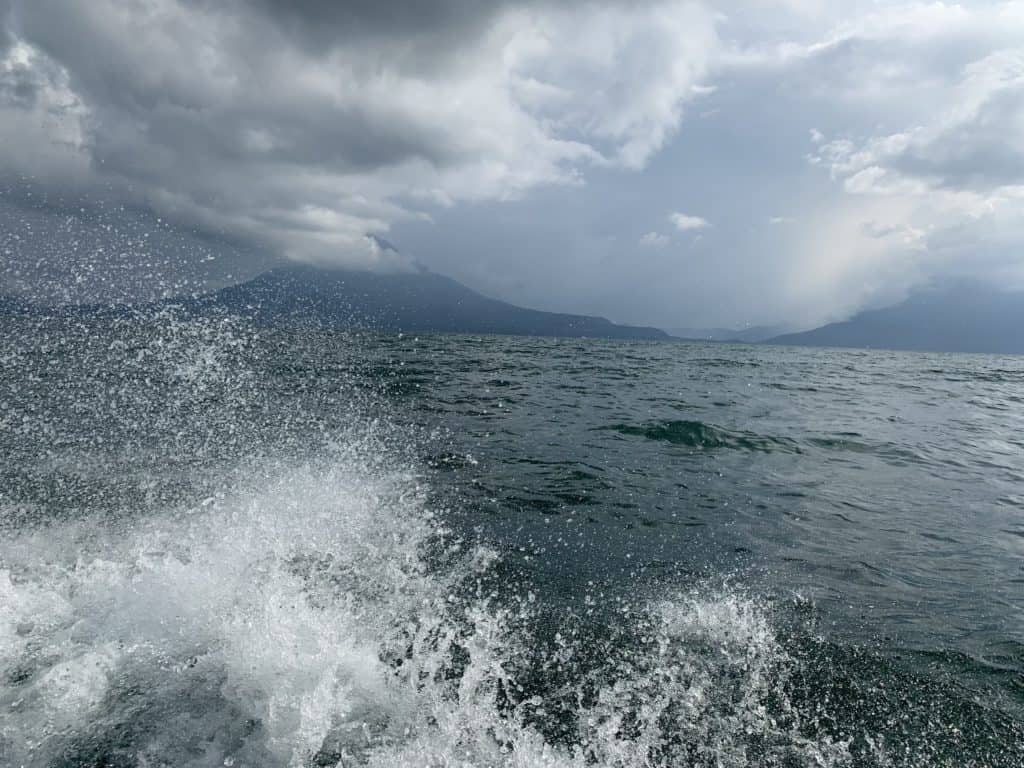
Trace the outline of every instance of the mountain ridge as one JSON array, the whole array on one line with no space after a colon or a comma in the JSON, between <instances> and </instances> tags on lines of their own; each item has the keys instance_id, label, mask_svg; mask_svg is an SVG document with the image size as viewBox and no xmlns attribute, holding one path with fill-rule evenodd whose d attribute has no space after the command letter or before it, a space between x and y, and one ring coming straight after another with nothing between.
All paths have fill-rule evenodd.
<instances>
[{"instance_id":1,"label":"mountain ridge","mask_svg":"<svg viewBox=\"0 0 1024 768\"><path fill-rule=\"evenodd\" d=\"M323 327L418 332L486 333L511 335L653 340L666 340L673 337L658 328L617 324L601 317L528 309L482 295L451 278L423 269L408 272L380 273L296 264L271 269L248 281L199 295L174 297L144 306L152 308L176 306L198 314L220 310L250 317L261 324L310 323ZM50 309L49 313L87 314L108 311L130 311L130 306L106 306L96 304ZM0 312L10 307L16 312L37 314L48 310L15 297L0 297Z\"/></svg>"},{"instance_id":2,"label":"mountain ridge","mask_svg":"<svg viewBox=\"0 0 1024 768\"><path fill-rule=\"evenodd\" d=\"M814 346L902 350L907 351L1006 354L1024 354L1024 292L1000 291L975 282L959 282L931 287L914 293L898 304L887 307L862 311L847 320L828 324L807 331L777 336L762 343L775 345Z\"/></svg>"}]
</instances>

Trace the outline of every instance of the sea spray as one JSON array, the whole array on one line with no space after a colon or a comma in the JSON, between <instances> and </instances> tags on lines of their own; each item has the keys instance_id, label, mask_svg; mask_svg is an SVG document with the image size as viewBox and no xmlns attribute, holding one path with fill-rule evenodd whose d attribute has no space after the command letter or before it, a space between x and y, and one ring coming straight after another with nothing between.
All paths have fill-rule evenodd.
<instances>
[{"instance_id":1,"label":"sea spray","mask_svg":"<svg viewBox=\"0 0 1024 768\"><path fill-rule=\"evenodd\" d=\"M542 716L543 699L518 700L521 651L532 640L510 632L530 603L480 597L473 584L493 558L485 551L445 542L447 531L425 508L415 477L406 473L379 474L354 460L358 452L350 442L343 454L317 466L279 467L249 492L123 524L92 520L45 527L5 538L0 580L7 610L0 631L5 672L2 734L6 761L28 765L109 763L187 765L306 765L326 759L367 765L673 765L684 755L697 765L753 765L747 750L771 731L764 708L778 649L756 608L725 595L708 602L663 602L651 608L646 636L627 667L603 669L608 679L579 713L577 738L550 744L531 723ZM433 570L424 555L428 548L464 550L445 571ZM594 682L580 679L576 693L582 698Z\"/></svg>"},{"instance_id":2,"label":"sea spray","mask_svg":"<svg viewBox=\"0 0 1024 768\"><path fill-rule=\"evenodd\" d=\"M950 725L986 722L957 709L939 712L909 735L849 717L886 711L881 686L848 703L829 696L820 667L843 657L833 648L821 660L795 653L785 607L754 588L724 587L720 577L647 580L633 570L619 589L589 590L579 605L521 566L519 551L465 523L476 508L451 487L438 492L439 472L461 472L457 461L433 472L421 453L436 453L433 436L410 428L413 386L390 396L360 370L363 345L388 342L340 335L276 334L226 318L198 322L170 312L158 316L43 320L10 334L1 356L5 466L0 512L0 764L36 766L518 766L590 767L959 765L956 741L940 742ZM992 758L978 765L1014 765L1015 755L995 720ZM907 697L892 679L914 726L923 705ZM836 674L866 674L846 662ZM491 470L473 460L465 472Z\"/></svg>"}]
</instances>

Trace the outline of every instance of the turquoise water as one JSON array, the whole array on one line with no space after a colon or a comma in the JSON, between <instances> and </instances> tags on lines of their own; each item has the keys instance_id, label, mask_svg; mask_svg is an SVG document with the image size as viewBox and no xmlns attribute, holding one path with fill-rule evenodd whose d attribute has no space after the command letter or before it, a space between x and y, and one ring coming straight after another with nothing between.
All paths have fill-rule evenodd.
<instances>
[{"instance_id":1,"label":"turquoise water","mask_svg":"<svg viewBox=\"0 0 1024 768\"><path fill-rule=\"evenodd\" d=\"M0 321L0 759L4 765L741 766L1020 766L1024 758L1024 358L801 349L683 343L392 335L257 329L227 318L199 322L166 315L154 318Z\"/></svg>"}]
</instances>

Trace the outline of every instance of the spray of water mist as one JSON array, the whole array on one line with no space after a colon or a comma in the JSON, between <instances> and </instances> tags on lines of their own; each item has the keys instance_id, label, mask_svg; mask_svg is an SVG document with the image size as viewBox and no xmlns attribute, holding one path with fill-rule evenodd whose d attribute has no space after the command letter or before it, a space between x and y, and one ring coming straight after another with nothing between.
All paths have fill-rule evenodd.
<instances>
[{"instance_id":1,"label":"spray of water mist","mask_svg":"<svg viewBox=\"0 0 1024 768\"><path fill-rule=\"evenodd\" d=\"M615 629L597 637L567 615L554 626L542 619L532 594L494 575L501 560L488 546L449 529L446 510L433 507L430 485L371 395L334 391L331 424L304 407L302 397L327 398L313 388L285 402L265 386L257 331L223 320L200 322L165 316L108 320L103 334L79 319L60 327L40 321L3 357L5 372L24 371L3 417L21 461L38 474L15 477L0 509L0 757L9 765L324 766L541 766L638 768L652 766L844 765L851 760L847 742L816 735L785 695L790 660L778 641L769 615L756 601L729 591L702 590L645 596L607 611ZM39 478L72 478L85 487L75 508L50 509ZM32 377L46 382L47 399L33 406Z\"/></svg>"}]
</instances>

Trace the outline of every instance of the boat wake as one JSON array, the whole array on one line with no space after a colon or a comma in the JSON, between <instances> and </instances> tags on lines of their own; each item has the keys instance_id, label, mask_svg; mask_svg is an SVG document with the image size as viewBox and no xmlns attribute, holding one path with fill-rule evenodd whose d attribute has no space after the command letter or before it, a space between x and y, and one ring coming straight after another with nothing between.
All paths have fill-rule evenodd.
<instances>
[{"instance_id":1,"label":"boat wake","mask_svg":"<svg viewBox=\"0 0 1024 768\"><path fill-rule=\"evenodd\" d=\"M788 682L799 666L784 646L767 603L728 588L661 590L639 585L634 597L594 597L585 616L563 610L528 579L511 578L502 558L477 536L450 527L455 516L437 507L430 481L383 420L344 410L330 425L268 387L260 361L239 358L256 344L219 329L161 324L162 334L129 325L109 339L87 330L24 334L6 359L11 443L5 450L20 463L0 508L0 762L12 766L301 766L585 768L894 765L932 764L903 754L889 759L880 738L840 736L818 721L830 704L794 701ZM288 380L287 394L312 392L324 413L335 414L343 387L324 400L324 377L314 371L317 388ZM42 395L30 388L37 379L48 387Z\"/></svg>"},{"instance_id":2,"label":"boat wake","mask_svg":"<svg viewBox=\"0 0 1024 768\"><path fill-rule=\"evenodd\" d=\"M616 647L595 667L587 642L569 623L542 649L528 632L535 616L532 595L502 595L492 588L493 552L459 540L428 507L422 482L412 471L380 465L378 441L370 434L351 435L313 463L273 465L248 489L218 494L149 518L113 523L93 518L5 531L0 574L0 663L2 667L0 749L5 765L157 765L582 766L829 764L843 759L843 745L806 741L777 689L786 663L766 617L755 604L730 595L651 602L631 629L636 645Z\"/></svg>"}]
</instances>

